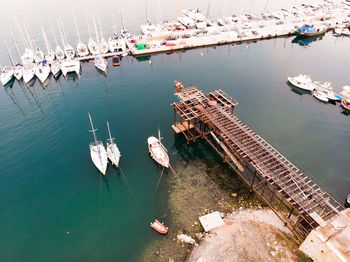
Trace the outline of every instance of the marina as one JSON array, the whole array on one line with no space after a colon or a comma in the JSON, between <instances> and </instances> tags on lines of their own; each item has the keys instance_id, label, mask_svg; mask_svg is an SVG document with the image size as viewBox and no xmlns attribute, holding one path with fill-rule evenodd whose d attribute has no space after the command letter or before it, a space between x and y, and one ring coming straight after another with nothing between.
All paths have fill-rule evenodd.
<instances>
[{"instance_id":1,"label":"marina","mask_svg":"<svg viewBox=\"0 0 350 262\"><path fill-rule=\"evenodd\" d=\"M349 190L348 153L350 93L348 78L350 38L339 33L332 19L312 23L317 27L323 22L331 24L327 33L311 37L295 37L296 26L304 27L305 21L296 22L282 38L273 34L273 28L287 28L286 23L275 25L282 18L280 6L271 12L268 8L253 9L255 3L249 3L241 10L225 2L212 5L214 12L199 13L195 7L205 10L204 4L194 3L176 7L179 12L169 17L192 17L181 21L190 28L159 38L151 31L163 33L164 24L157 22L167 20L170 28L172 22L164 10L175 3L161 4L159 10L153 7L154 2L148 1L148 11L144 12L145 5L134 7L133 16L127 15L126 8L113 3L104 13L89 6L72 16L70 12L61 12L59 21L52 17L53 35L49 23L33 20L34 13L28 12L27 32L40 49L26 52L17 28L9 16L8 23L0 19L0 27L14 30L13 45L8 41L9 53L2 44L1 64L12 64L13 72L0 95L0 141L1 147L0 219L4 225L0 239L1 261L49 261L53 259L63 261L185 261L193 246L203 243L198 235L214 235L215 230L205 218L215 214L215 225L227 225L231 212L245 213L252 209L270 213L287 231L289 240L299 245L306 239L305 252L320 250L321 243L314 240L319 236L330 238L329 244L338 245L336 235L346 237L347 231L338 232L337 225L341 225ZM144 36L124 33L129 56L124 51L105 52L106 46L116 48L121 30L114 26L118 17L115 7L123 11L124 27L135 33L141 23ZM229 18L247 37L233 37L237 29L211 34L187 35L206 27L224 28ZM244 15L259 16L263 12L271 23L263 28L243 28L255 23ZM232 227L239 227L234 236L242 238L255 233L246 224L231 219ZM272 240L259 238L264 234L270 238L270 232L262 229L264 223L257 221L256 240L269 251L266 241L274 246ZM300 74L309 79L313 87L308 90L292 83ZM49 60L58 45L63 54L75 57ZM87 56L89 38L101 52ZM96 56L106 59L105 68L97 68ZM33 63L35 57L42 59L41 51L48 62ZM24 21L21 11L16 12L21 28ZM50 75L44 80L45 65L50 65ZM174 79L185 79L176 85L177 91L172 85ZM145 14L153 23L142 23ZM267 251L267 257L273 260L276 256ZM26 55L23 63L19 53L24 51ZM88 31L86 16L90 24L91 36ZM337 5L333 10L340 10L344 5ZM267 34L260 42L264 28ZM76 11L77 3L72 3L72 9ZM303 10L311 9L296 3ZM293 10L290 2L286 10ZM57 6L57 14L64 9ZM235 17L227 10L235 10ZM162 13L159 19L155 19L157 13ZM208 23L196 21L204 18ZM252 243L251 248L261 250ZM321 230L323 225L330 230ZM189 46L181 45L182 40Z\"/></svg>"}]
</instances>

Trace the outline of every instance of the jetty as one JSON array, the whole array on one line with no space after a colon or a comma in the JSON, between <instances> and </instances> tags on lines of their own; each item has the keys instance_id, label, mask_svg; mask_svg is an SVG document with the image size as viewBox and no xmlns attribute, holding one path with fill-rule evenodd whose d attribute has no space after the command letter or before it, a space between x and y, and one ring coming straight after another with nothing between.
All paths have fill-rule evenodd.
<instances>
[{"instance_id":1,"label":"jetty","mask_svg":"<svg viewBox=\"0 0 350 262\"><path fill-rule=\"evenodd\" d=\"M340 215L345 208L314 179L308 176L278 151L238 117L233 113L238 102L222 90L214 91L206 94L192 86L185 88L182 82L175 81L175 94L181 101L171 104L174 110L174 123L171 127L176 134L182 134L186 139L187 143L194 142L199 139L205 139L208 143L249 187L253 191L265 201L290 230L298 243L302 243L311 231Z\"/></svg>"}]
</instances>

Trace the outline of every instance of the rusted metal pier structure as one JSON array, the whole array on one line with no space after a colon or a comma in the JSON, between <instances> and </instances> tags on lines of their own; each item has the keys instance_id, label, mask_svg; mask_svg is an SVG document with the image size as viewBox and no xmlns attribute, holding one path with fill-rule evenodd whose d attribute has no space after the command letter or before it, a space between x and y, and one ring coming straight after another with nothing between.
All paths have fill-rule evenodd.
<instances>
[{"instance_id":1,"label":"rusted metal pier structure","mask_svg":"<svg viewBox=\"0 0 350 262\"><path fill-rule=\"evenodd\" d=\"M288 160L272 146L237 117L233 112L238 102L221 90L216 91L205 94L193 86L185 89L182 82L175 81L176 95L180 101L172 104L174 111L174 123L172 127L175 133L184 135L188 143L194 142L198 139L205 139L250 188L268 204L292 232L298 242L302 242L313 229L323 224L329 219L337 215L344 209L341 204L316 182L305 174Z\"/></svg>"}]
</instances>

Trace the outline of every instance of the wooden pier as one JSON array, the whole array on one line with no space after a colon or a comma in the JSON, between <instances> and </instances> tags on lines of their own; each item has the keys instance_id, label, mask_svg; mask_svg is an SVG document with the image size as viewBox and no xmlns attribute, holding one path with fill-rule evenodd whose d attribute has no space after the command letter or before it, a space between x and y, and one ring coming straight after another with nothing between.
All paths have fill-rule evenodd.
<instances>
[{"instance_id":1,"label":"wooden pier","mask_svg":"<svg viewBox=\"0 0 350 262\"><path fill-rule=\"evenodd\" d=\"M185 89L182 82L175 82L176 95L180 101L172 104L174 111L174 123L172 127L175 133L184 135L188 143L200 139L205 139L227 163L231 166L244 182L268 204L292 232L298 242L302 242L311 231L331 218L338 215L344 209L340 203L316 182L305 174L288 160L272 146L237 117L233 113L234 108L238 105L238 102L221 90L205 94L193 86Z\"/></svg>"}]
</instances>

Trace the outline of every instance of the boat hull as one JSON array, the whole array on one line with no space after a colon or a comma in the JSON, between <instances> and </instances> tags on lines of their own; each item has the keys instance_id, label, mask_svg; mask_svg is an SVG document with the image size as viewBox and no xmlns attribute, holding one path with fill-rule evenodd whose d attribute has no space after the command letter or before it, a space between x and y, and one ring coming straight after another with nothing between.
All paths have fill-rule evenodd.
<instances>
[{"instance_id":1,"label":"boat hull","mask_svg":"<svg viewBox=\"0 0 350 262\"><path fill-rule=\"evenodd\" d=\"M292 85L304 90L310 91L314 90L315 86L311 84L313 83L303 84L302 83L295 80L294 78L288 77L288 80Z\"/></svg>"},{"instance_id":2,"label":"boat hull","mask_svg":"<svg viewBox=\"0 0 350 262\"><path fill-rule=\"evenodd\" d=\"M155 230L161 234L167 234L168 230L168 228L166 227L156 219L155 220L153 223L150 223L150 226Z\"/></svg>"},{"instance_id":3,"label":"boat hull","mask_svg":"<svg viewBox=\"0 0 350 262\"><path fill-rule=\"evenodd\" d=\"M117 167L119 167L120 156L121 156L120 152L118 148L115 143L110 143L112 144L107 143L107 154L108 158L112 163L113 164Z\"/></svg>"},{"instance_id":4,"label":"boat hull","mask_svg":"<svg viewBox=\"0 0 350 262\"><path fill-rule=\"evenodd\" d=\"M314 32L304 33L297 31L295 32L297 36L302 37L312 37L322 35L326 33L326 30L321 30L323 31Z\"/></svg>"},{"instance_id":5,"label":"boat hull","mask_svg":"<svg viewBox=\"0 0 350 262\"><path fill-rule=\"evenodd\" d=\"M169 158L166 150L164 147L157 138L153 137L149 137L147 141L150 154L153 159L162 166L166 168L168 168L170 167Z\"/></svg>"},{"instance_id":6,"label":"boat hull","mask_svg":"<svg viewBox=\"0 0 350 262\"><path fill-rule=\"evenodd\" d=\"M98 142L97 146L95 143L90 144L90 152L91 158L94 164L99 171L104 175L105 175L107 167L107 162L108 162L107 158L107 154L102 142Z\"/></svg>"}]
</instances>

